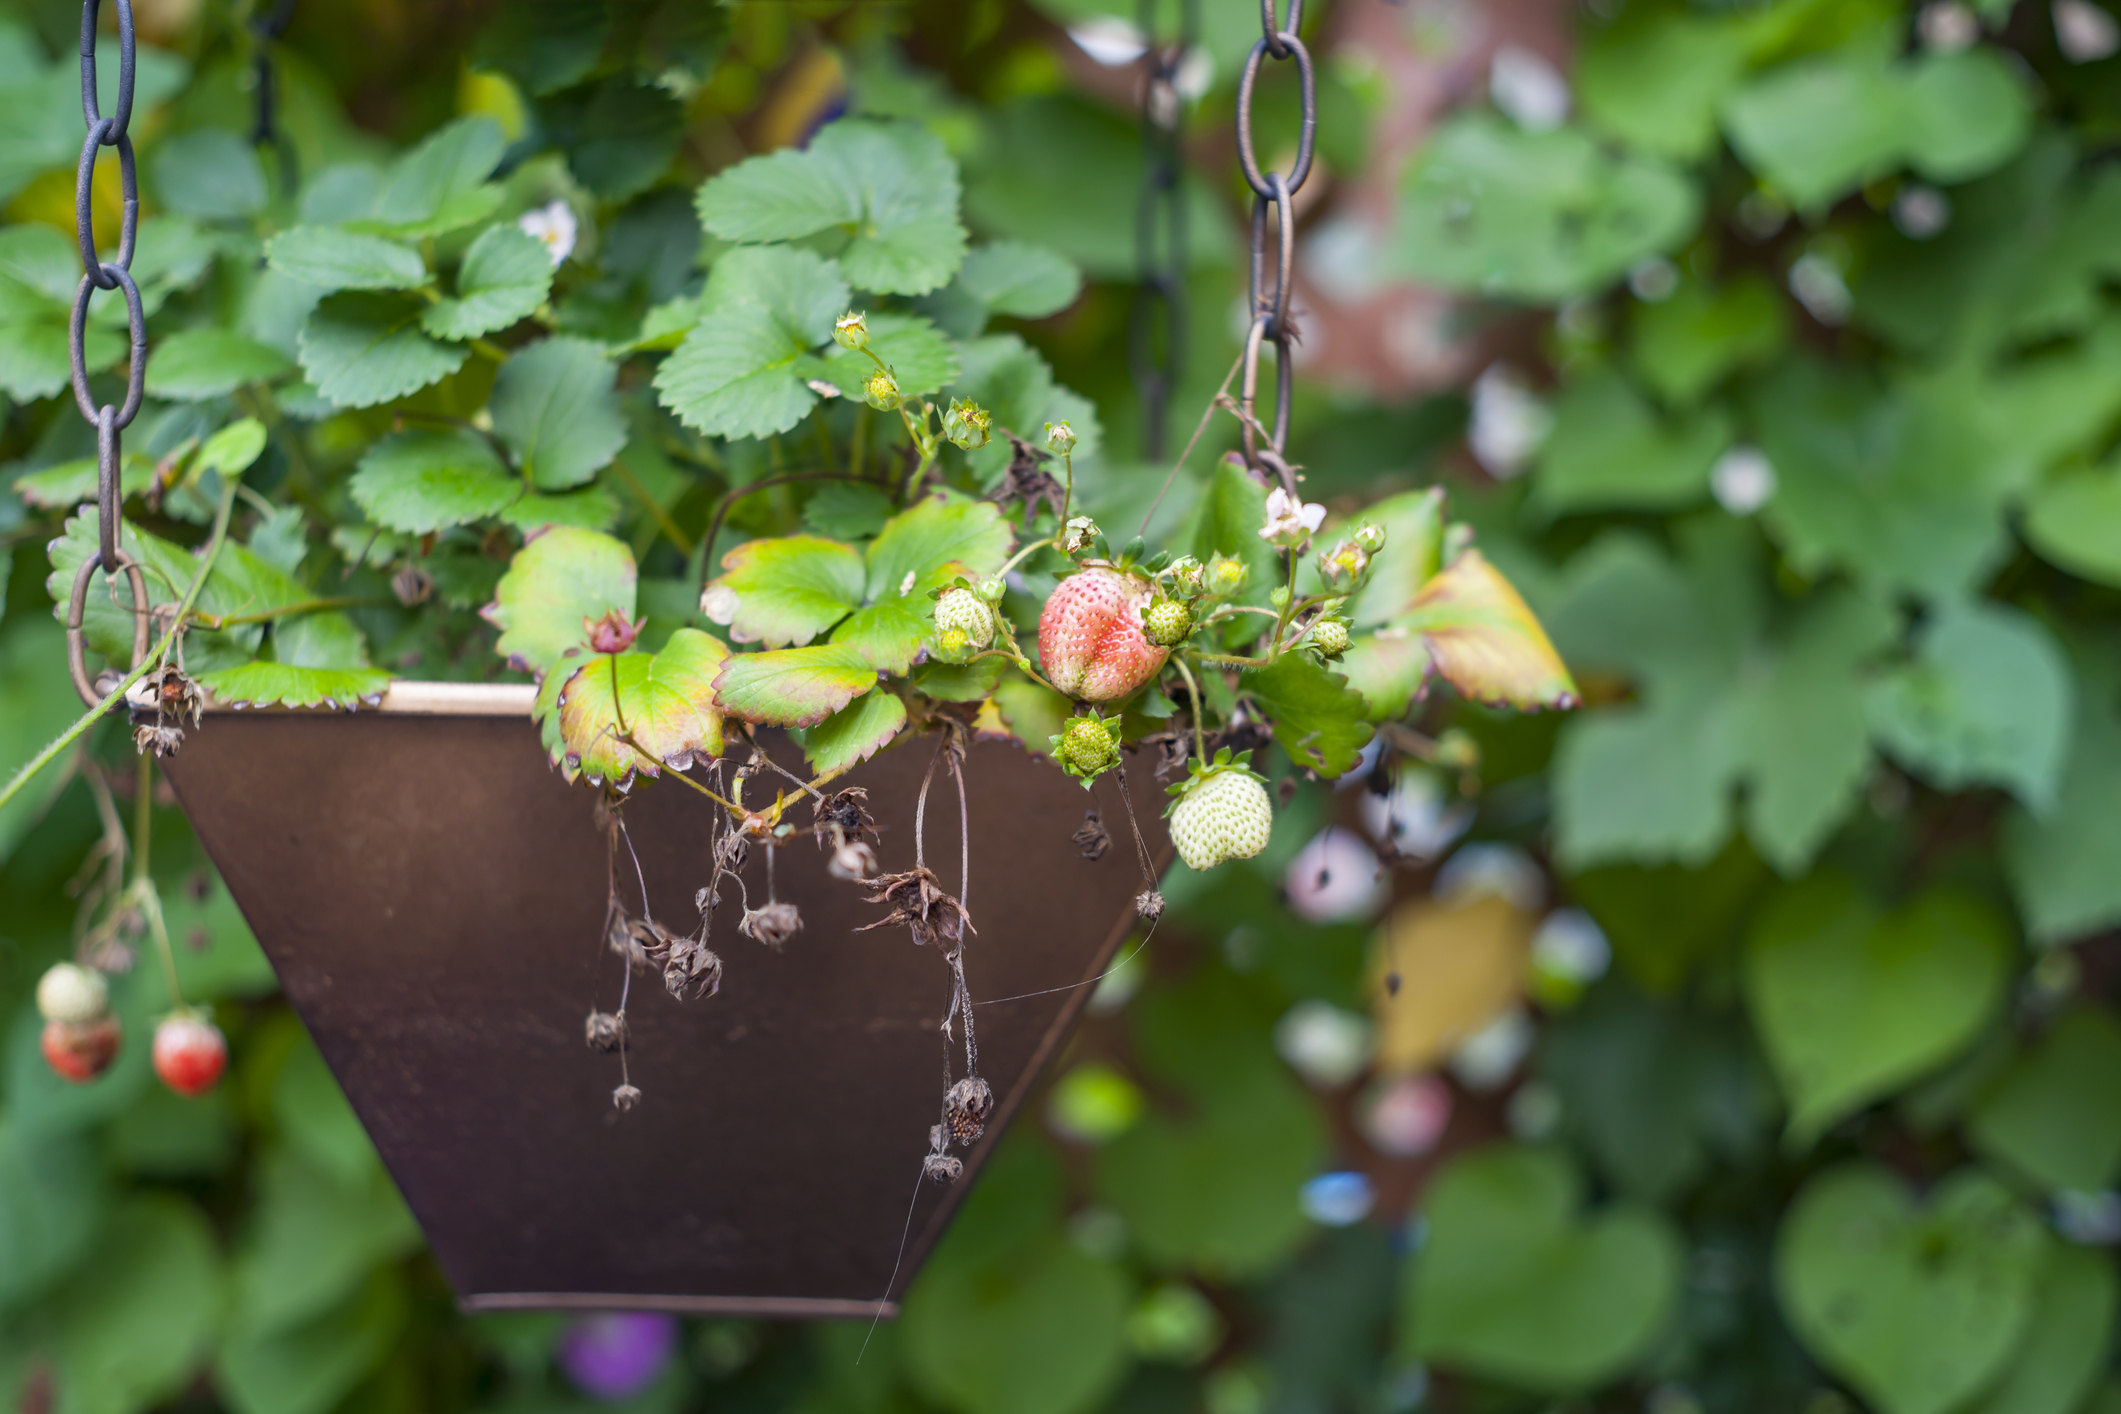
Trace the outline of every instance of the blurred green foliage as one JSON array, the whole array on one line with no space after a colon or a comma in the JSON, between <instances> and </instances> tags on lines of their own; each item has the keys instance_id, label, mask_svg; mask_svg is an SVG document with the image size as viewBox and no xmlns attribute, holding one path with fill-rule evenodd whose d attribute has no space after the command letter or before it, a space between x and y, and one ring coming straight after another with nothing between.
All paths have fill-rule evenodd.
<instances>
[{"instance_id":1,"label":"blurred green foliage","mask_svg":"<svg viewBox=\"0 0 2121 1414\"><path fill-rule=\"evenodd\" d=\"M1524 587L1587 689L1583 711L1526 721L1437 700L1416 721L1470 754L1382 768L1406 855L1399 909L1466 887L1585 910L1616 965L1556 971L1535 942L1529 1028L1484 1071L1488 1027L1425 1083L1368 1075L1364 1047L1404 1032L1370 928L1383 902L1307 923L1297 851L1364 794L1301 788L1261 860L1170 880L1164 930L1105 990L1056 1080L983 1175L894 1325L805 1328L699 1322L628 1407L1034 1414L1604 1410L1917 1414L2112 1414L2121 1174L2121 675L2114 669L2121 584L2121 313L2115 303L2121 65L2088 3L1623 0L1582 16L1566 122L1476 102L1445 118L1405 169L1378 268L1457 292L1467 327L1502 330L1530 402L1383 403L1302 386L1292 456L1328 498L1448 481L1484 552ZM1096 407L1106 450L1078 468L1099 518L1131 525L1155 498L1123 357L1141 148L1131 117L1066 76L1064 28L1133 12L1095 0L917 5L305 2L277 60L300 193L249 144L247 8L141 2L142 283L157 348L127 476L248 412L273 426L241 537L244 604L344 595L344 631L274 643L280 667L457 678L497 672L485 603L522 526L571 514L630 539L655 633L688 621L703 556L799 525L866 535L884 511L844 491L749 498L702 547L716 501L803 453L740 435L784 415L757 400L637 436L653 391L610 373L612 348L673 348L746 264L700 225L691 192L750 152L790 147L833 112L923 124L961 176L974 257L938 291L935 211L903 210L836 255L916 302L941 351L1020 399L1011 419ZM102 1081L71 1089L41 1064L29 988L81 933L135 779L116 731L0 817L0 1399L26 1410L566 1410L586 1405L559 1362L560 1317L460 1317L391 1184L171 801L155 800L153 858L187 994L217 1002L235 1065L213 1096L183 1102L151 1082L143 1039L168 999L152 966L117 987L130 1043ZM9 398L0 472L0 761L22 761L74 714L43 579L88 541L44 551L91 483L55 340L72 287L73 5L21 0L0 24L0 386ZM1223 135L1257 7L1208 0L1209 91L1191 109L1192 355L1175 405L1188 423L1228 367L1241 226ZM1376 86L1328 59L1320 162L1337 179L1369 162ZM737 315L770 356L839 299L821 259ZM512 223L557 200L579 226L576 261L555 276ZM173 547L199 540L207 503L177 487L141 518ZM562 335L498 367L471 344L537 311ZM1546 424L1521 465L1464 456L1503 415ZM1167 531L1219 512L1198 469L1156 514ZM879 213L813 207L775 215L777 239ZM1361 1169L1375 1209L1335 1208L1321 1173ZM440 253L458 272L430 309L402 293ZM389 583L412 566L435 596L415 613ZM528 469L528 493L499 471L486 430ZM1306 37L1334 34L1346 1L1307 12ZM768 390L788 407L816 395L805 372ZM1401 996L1441 995L1444 978L1411 970ZM1261 129L1290 111L1269 75Z\"/></svg>"}]
</instances>

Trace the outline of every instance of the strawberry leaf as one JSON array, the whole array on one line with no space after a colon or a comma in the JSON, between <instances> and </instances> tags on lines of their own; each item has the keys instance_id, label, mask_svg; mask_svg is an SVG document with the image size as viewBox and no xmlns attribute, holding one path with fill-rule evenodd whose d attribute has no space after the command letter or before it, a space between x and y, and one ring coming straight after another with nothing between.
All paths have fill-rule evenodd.
<instances>
[{"instance_id":1,"label":"strawberry leaf","mask_svg":"<svg viewBox=\"0 0 2121 1414\"><path fill-rule=\"evenodd\" d=\"M994 693L1006 660L999 657L988 657L969 664L954 664L938 661L925 663L913 671L911 681L917 691L937 700L959 702L979 701Z\"/></svg>"},{"instance_id":2,"label":"strawberry leaf","mask_svg":"<svg viewBox=\"0 0 2121 1414\"><path fill-rule=\"evenodd\" d=\"M892 741L908 719L904 702L894 694L873 689L815 727L793 732L795 738L804 749L814 770L822 774L840 772L870 757Z\"/></svg>"},{"instance_id":3,"label":"strawberry leaf","mask_svg":"<svg viewBox=\"0 0 2121 1414\"><path fill-rule=\"evenodd\" d=\"M847 645L831 644L731 656L714 683L715 694L725 711L750 721L797 727L815 726L875 685L878 672L861 652Z\"/></svg>"},{"instance_id":4,"label":"strawberry leaf","mask_svg":"<svg viewBox=\"0 0 2121 1414\"><path fill-rule=\"evenodd\" d=\"M1289 652L1264 669L1244 674L1241 689L1253 697L1274 723L1275 736L1295 763L1332 778L1352 768L1372 735L1365 698L1350 688L1347 678L1328 672L1302 653Z\"/></svg>"},{"instance_id":5,"label":"strawberry leaf","mask_svg":"<svg viewBox=\"0 0 2121 1414\"><path fill-rule=\"evenodd\" d=\"M726 589L735 595L734 605L718 612L712 605L717 596L710 592L710 613L728 625L739 642L761 641L772 647L803 646L852 612L861 601L864 572L860 554L848 546L812 535L748 541L723 556L724 573L709 588Z\"/></svg>"},{"instance_id":6,"label":"strawberry leaf","mask_svg":"<svg viewBox=\"0 0 2121 1414\"><path fill-rule=\"evenodd\" d=\"M993 574L1007 559L1014 541L998 505L931 495L888 521L868 551L867 596L873 602L926 594L961 574L971 580Z\"/></svg>"},{"instance_id":7,"label":"strawberry leaf","mask_svg":"<svg viewBox=\"0 0 2121 1414\"><path fill-rule=\"evenodd\" d=\"M1506 705L1520 709L1543 707L1570 708L1579 700L1576 685L1533 614L1516 591L1475 549L1468 549L1424 587L1398 625L1424 637L1439 672L1466 698L1491 705Z\"/></svg>"},{"instance_id":8,"label":"strawberry leaf","mask_svg":"<svg viewBox=\"0 0 2121 1414\"><path fill-rule=\"evenodd\" d=\"M1423 641L1410 633L1389 631L1356 639L1338 665L1347 678L1350 687L1363 697L1369 720L1376 722L1393 720L1404 714L1425 682L1430 659Z\"/></svg>"},{"instance_id":9,"label":"strawberry leaf","mask_svg":"<svg viewBox=\"0 0 2121 1414\"><path fill-rule=\"evenodd\" d=\"M1443 494L1434 487L1391 497L1365 510L1358 519L1385 530L1385 547L1374 557L1370 578L1350 605L1350 618L1357 628L1386 623L1408 609L1423 586L1437 573L1443 528Z\"/></svg>"},{"instance_id":10,"label":"strawberry leaf","mask_svg":"<svg viewBox=\"0 0 2121 1414\"><path fill-rule=\"evenodd\" d=\"M883 601L859 610L832 632L831 643L856 648L875 669L901 676L911 668L932 628L932 602L924 593L905 596L888 595Z\"/></svg>"},{"instance_id":11,"label":"strawberry leaf","mask_svg":"<svg viewBox=\"0 0 2121 1414\"><path fill-rule=\"evenodd\" d=\"M663 767L685 771L697 757L718 757L724 745L721 718L715 704L714 680L730 653L721 641L699 630L681 627L654 657L637 652L591 657L557 693L563 772L571 782L586 774L593 782L614 781L623 787L637 770L653 776ZM639 749L621 738L622 725Z\"/></svg>"},{"instance_id":12,"label":"strawberry leaf","mask_svg":"<svg viewBox=\"0 0 2121 1414\"><path fill-rule=\"evenodd\" d=\"M542 677L568 649L586 642L585 620L592 621L613 610L630 619L636 606L637 569L632 553L624 543L595 531L559 525L525 544L496 588L494 601L481 612L502 631L495 649L515 668Z\"/></svg>"},{"instance_id":13,"label":"strawberry leaf","mask_svg":"<svg viewBox=\"0 0 2121 1414\"><path fill-rule=\"evenodd\" d=\"M1072 705L1067 698L1022 676L1012 674L998 683L992 693L1003 727L1036 756L1051 755L1051 740L1062 732L1065 723L1072 713Z\"/></svg>"},{"instance_id":14,"label":"strawberry leaf","mask_svg":"<svg viewBox=\"0 0 2121 1414\"><path fill-rule=\"evenodd\" d=\"M390 673L371 668L339 669L308 668L278 662L256 661L200 676L199 682L219 703L250 707L304 707L327 706L351 709L378 701L390 682Z\"/></svg>"}]
</instances>

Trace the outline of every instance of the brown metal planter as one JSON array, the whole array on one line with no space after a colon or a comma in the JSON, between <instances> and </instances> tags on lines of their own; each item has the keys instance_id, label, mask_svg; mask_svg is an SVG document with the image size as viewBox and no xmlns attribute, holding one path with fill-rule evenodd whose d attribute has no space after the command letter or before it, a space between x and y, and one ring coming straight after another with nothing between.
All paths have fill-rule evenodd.
<instances>
[{"instance_id":1,"label":"brown metal planter","mask_svg":"<svg viewBox=\"0 0 2121 1414\"><path fill-rule=\"evenodd\" d=\"M544 759L525 689L403 686L378 711L214 713L166 765L184 808L468 1308L605 1307L796 1317L868 1316L886 1291L944 1076L939 1024L949 995L947 966L898 928L853 932L881 915L802 837L778 856L779 895L800 905L805 928L780 954L736 936L727 909L712 941L728 966L720 996L679 1003L637 976L630 1005L632 1078L645 1097L630 1114L613 1110L618 1061L584 1046L584 1015L616 1006L621 964L602 942L606 861L586 788L568 786ZM1069 841L1089 801L1076 783L1009 743L980 741L969 752L973 923L966 969L976 996L1004 998L1095 977L1130 930L1139 874L1123 835L1101 862L1084 862ZM998 1097L997 1115L955 1186L922 1186L896 1299L1089 994L1080 987L979 1009L980 1066ZM625 810L657 917L689 927L695 890L707 881L707 803L674 783L646 782ZM886 870L911 867L913 799L933 748L917 739L881 754L846 778L868 788ZM929 802L929 855L955 887L957 802L941 779ZM1155 851L1165 850L1160 822L1144 818Z\"/></svg>"}]
</instances>

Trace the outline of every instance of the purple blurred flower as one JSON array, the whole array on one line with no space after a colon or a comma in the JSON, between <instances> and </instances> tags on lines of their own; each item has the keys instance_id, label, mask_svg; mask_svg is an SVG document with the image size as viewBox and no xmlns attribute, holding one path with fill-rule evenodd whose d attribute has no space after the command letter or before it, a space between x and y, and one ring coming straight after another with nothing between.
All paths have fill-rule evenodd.
<instances>
[{"instance_id":1,"label":"purple blurred flower","mask_svg":"<svg viewBox=\"0 0 2121 1414\"><path fill-rule=\"evenodd\" d=\"M570 1324L559 1342L559 1362L571 1381L584 1393L599 1400L616 1401L638 1394L659 1376L674 1352L679 1326L674 1316L659 1313L627 1312L585 1316Z\"/></svg>"}]
</instances>

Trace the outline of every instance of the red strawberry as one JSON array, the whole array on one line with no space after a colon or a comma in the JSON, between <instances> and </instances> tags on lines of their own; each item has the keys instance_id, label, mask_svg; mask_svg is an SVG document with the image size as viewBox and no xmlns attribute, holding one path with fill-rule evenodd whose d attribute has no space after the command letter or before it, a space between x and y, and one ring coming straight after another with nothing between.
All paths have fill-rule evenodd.
<instances>
[{"instance_id":1,"label":"red strawberry","mask_svg":"<svg viewBox=\"0 0 2121 1414\"><path fill-rule=\"evenodd\" d=\"M152 1048L153 1067L163 1082L180 1095L195 1097L210 1091L220 1078L227 1062L227 1047L223 1035L213 1023L195 1012L178 1012L164 1018L157 1027Z\"/></svg>"},{"instance_id":2,"label":"red strawberry","mask_svg":"<svg viewBox=\"0 0 2121 1414\"><path fill-rule=\"evenodd\" d=\"M1154 596L1148 581L1108 568L1090 568L1061 581L1046 602L1040 619L1039 650L1044 670L1055 687L1073 697L1094 703L1124 698L1162 669L1168 650L1151 643L1144 635L1142 611Z\"/></svg>"},{"instance_id":3,"label":"red strawberry","mask_svg":"<svg viewBox=\"0 0 2121 1414\"><path fill-rule=\"evenodd\" d=\"M110 1065L120 1047L121 1033L119 1022L114 1016L105 1015L84 1023L52 1019L44 1027L40 1038L43 1055L52 1069L63 1078L73 1083L85 1083L97 1077Z\"/></svg>"}]
</instances>

